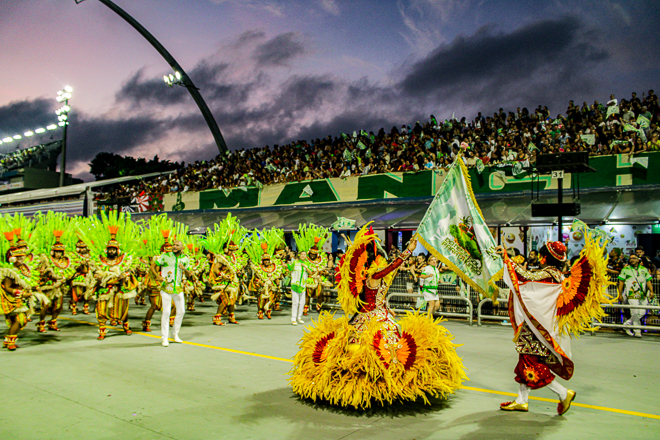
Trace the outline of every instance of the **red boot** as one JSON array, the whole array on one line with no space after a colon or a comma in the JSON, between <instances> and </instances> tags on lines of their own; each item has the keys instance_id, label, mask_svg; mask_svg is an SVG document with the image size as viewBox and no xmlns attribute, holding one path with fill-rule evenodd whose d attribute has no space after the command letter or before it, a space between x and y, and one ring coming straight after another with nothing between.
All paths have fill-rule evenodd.
<instances>
[{"instance_id":1,"label":"red boot","mask_svg":"<svg viewBox=\"0 0 660 440\"><path fill-rule=\"evenodd\" d=\"M258 319L263 320L264 318L264 316L263 311L258 311Z\"/></svg>"},{"instance_id":2,"label":"red boot","mask_svg":"<svg viewBox=\"0 0 660 440\"><path fill-rule=\"evenodd\" d=\"M96 339L101 340L105 339L106 335L107 329L104 325L103 327L99 327L99 335Z\"/></svg>"},{"instance_id":3,"label":"red boot","mask_svg":"<svg viewBox=\"0 0 660 440\"><path fill-rule=\"evenodd\" d=\"M56 331L60 331L60 330L57 325L57 319L53 319L49 321L48 322L48 329L51 330Z\"/></svg>"},{"instance_id":4,"label":"red boot","mask_svg":"<svg viewBox=\"0 0 660 440\"><path fill-rule=\"evenodd\" d=\"M132 335L132 332L129 327L129 322L127 321L123 323L123 328L125 332L126 335Z\"/></svg>"},{"instance_id":5,"label":"red boot","mask_svg":"<svg viewBox=\"0 0 660 440\"><path fill-rule=\"evenodd\" d=\"M38 332L44 333L48 332L47 331L45 327L45 321L39 321L37 324L37 328Z\"/></svg>"},{"instance_id":6,"label":"red boot","mask_svg":"<svg viewBox=\"0 0 660 440\"><path fill-rule=\"evenodd\" d=\"M216 325L221 326L226 324L224 323L223 323L221 319L222 315L218 314L215 314L213 318L213 325Z\"/></svg>"},{"instance_id":7,"label":"red boot","mask_svg":"<svg viewBox=\"0 0 660 440\"><path fill-rule=\"evenodd\" d=\"M17 339L17 335L9 335L5 337L5 341L3 345L5 347L9 350L12 351L16 350L18 347L16 343Z\"/></svg>"},{"instance_id":8,"label":"red boot","mask_svg":"<svg viewBox=\"0 0 660 440\"><path fill-rule=\"evenodd\" d=\"M308 312L309 308L306 304L303 309L303 315L306 316L308 315Z\"/></svg>"},{"instance_id":9,"label":"red boot","mask_svg":"<svg viewBox=\"0 0 660 440\"><path fill-rule=\"evenodd\" d=\"M175 316L170 316L169 321L169 325L171 328L174 324Z\"/></svg>"},{"instance_id":10,"label":"red boot","mask_svg":"<svg viewBox=\"0 0 660 440\"><path fill-rule=\"evenodd\" d=\"M271 310L267 310L266 313L267 320L268 318L270 321L271 317Z\"/></svg>"},{"instance_id":11,"label":"red boot","mask_svg":"<svg viewBox=\"0 0 660 440\"><path fill-rule=\"evenodd\" d=\"M83 314L88 315L90 314L89 310L89 306L88 304L84 304L83 310Z\"/></svg>"},{"instance_id":12,"label":"red boot","mask_svg":"<svg viewBox=\"0 0 660 440\"><path fill-rule=\"evenodd\" d=\"M150 329L151 322L150 320L146 320L142 322L142 328L144 332L151 332L151 327Z\"/></svg>"},{"instance_id":13,"label":"red boot","mask_svg":"<svg viewBox=\"0 0 660 440\"><path fill-rule=\"evenodd\" d=\"M239 322L235 319L235 315L234 313L230 313L229 315L228 322L232 324L239 324Z\"/></svg>"}]
</instances>

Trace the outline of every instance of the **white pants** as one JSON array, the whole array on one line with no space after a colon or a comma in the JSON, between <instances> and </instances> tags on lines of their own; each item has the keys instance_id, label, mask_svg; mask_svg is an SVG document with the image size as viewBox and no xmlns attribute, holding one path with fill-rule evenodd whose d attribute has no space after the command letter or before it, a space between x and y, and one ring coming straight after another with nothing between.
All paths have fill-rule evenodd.
<instances>
[{"instance_id":1,"label":"white pants","mask_svg":"<svg viewBox=\"0 0 660 440\"><path fill-rule=\"evenodd\" d=\"M567 389L562 385L555 380L552 381L546 386L557 395L560 401L566 400L567 394ZM515 402L519 404L523 404L528 402L530 388L524 384L519 384L519 391L518 396L515 401Z\"/></svg>"},{"instance_id":2,"label":"white pants","mask_svg":"<svg viewBox=\"0 0 660 440\"><path fill-rule=\"evenodd\" d=\"M624 325L630 325L641 326L641 319L643 318L647 311L646 309L630 309L631 318L624 323ZM628 298L628 305L648 305L648 301L646 298L641 300L639 299L634 299ZM641 334L641 329L634 329L634 334Z\"/></svg>"},{"instance_id":3,"label":"white pants","mask_svg":"<svg viewBox=\"0 0 660 440\"><path fill-rule=\"evenodd\" d=\"M305 305L306 299L306 293L304 288L302 292L297 292L293 289L291 289L292 301L292 321L302 320L303 310Z\"/></svg>"},{"instance_id":4,"label":"white pants","mask_svg":"<svg viewBox=\"0 0 660 440\"><path fill-rule=\"evenodd\" d=\"M169 336L169 322L171 310L171 304L173 300L176 307L176 314L173 329L173 336L177 336L179 332L185 312L185 306L184 293L182 292L178 294L171 294L161 291L160 293L162 301L161 332L161 337L166 340Z\"/></svg>"}]
</instances>

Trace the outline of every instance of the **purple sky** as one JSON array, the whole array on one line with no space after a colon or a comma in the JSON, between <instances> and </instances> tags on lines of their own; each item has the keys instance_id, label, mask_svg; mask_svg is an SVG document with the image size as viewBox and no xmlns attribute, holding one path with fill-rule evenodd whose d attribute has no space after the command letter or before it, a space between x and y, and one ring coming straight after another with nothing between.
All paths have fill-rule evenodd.
<instances>
[{"instance_id":1,"label":"purple sky","mask_svg":"<svg viewBox=\"0 0 660 440\"><path fill-rule=\"evenodd\" d=\"M479 111L488 114L502 108L549 106L551 114L564 113L568 101L606 101L610 93L627 98L633 90L640 94L660 84L660 1L496 1L408 0L404 1L268 0L118 0L114 1L156 36L188 73L203 94L231 149L286 143L360 129L373 130L425 120L432 114L439 118L473 116ZM74 87L68 149L68 171L89 180L87 163L100 151L189 161L211 159L217 152L212 137L189 93L181 87L166 88L161 75L172 72L166 62L137 32L98 0L88 0L78 5L72 0L3 1L0 17L0 41L3 79L0 83L0 139L55 122L55 93L67 84ZM25 140L0 145L0 152L30 145ZM46 142L50 134L29 141Z\"/></svg>"}]
</instances>

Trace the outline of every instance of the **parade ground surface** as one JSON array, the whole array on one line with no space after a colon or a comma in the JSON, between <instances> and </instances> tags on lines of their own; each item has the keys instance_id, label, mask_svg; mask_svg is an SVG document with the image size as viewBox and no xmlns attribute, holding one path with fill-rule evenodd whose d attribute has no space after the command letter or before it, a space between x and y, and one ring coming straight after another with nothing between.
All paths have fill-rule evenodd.
<instances>
[{"instance_id":1,"label":"parade ground surface","mask_svg":"<svg viewBox=\"0 0 660 440\"><path fill-rule=\"evenodd\" d=\"M131 305L130 320L135 333L127 337L118 329L110 329L105 341L97 341L94 315L72 315L66 309L60 322L61 332L36 333L34 320L20 334L17 352L0 351L0 385L4 394L0 431L0 439L242 439L495 439L641 439L660 438L660 337L651 335L638 340L622 333L600 332L572 341L576 371L568 387L577 391L576 401L565 416L557 416L555 396L547 389L532 392L528 413L509 413L498 410L500 403L511 399L518 386L513 380L513 369L517 361L510 328L497 324L470 327L465 321L450 321L443 323L454 335L471 381L447 400L433 399L432 404L410 403L359 411L299 400L290 390L286 378L305 326L291 326L288 310L274 313L273 320L257 320L255 306L238 306L239 325L213 326L210 322L216 306L208 301L185 315L181 336L186 342L162 348L155 319L152 334L139 331L146 307ZM307 323L318 316L315 311L306 317Z\"/></svg>"}]
</instances>

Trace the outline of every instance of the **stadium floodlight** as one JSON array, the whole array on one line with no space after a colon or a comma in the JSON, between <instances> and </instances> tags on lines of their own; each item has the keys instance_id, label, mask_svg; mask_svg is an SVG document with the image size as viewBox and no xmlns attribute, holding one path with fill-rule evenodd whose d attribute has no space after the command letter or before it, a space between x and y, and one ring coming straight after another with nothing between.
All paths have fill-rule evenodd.
<instances>
[{"instance_id":1,"label":"stadium floodlight","mask_svg":"<svg viewBox=\"0 0 660 440\"><path fill-rule=\"evenodd\" d=\"M72 87L68 86L65 86L64 89L65 92L70 93L73 91Z\"/></svg>"},{"instance_id":2,"label":"stadium floodlight","mask_svg":"<svg viewBox=\"0 0 660 440\"><path fill-rule=\"evenodd\" d=\"M14 135L13 138L14 139L19 140L23 137L22 136L17 134L18 135Z\"/></svg>"},{"instance_id":3,"label":"stadium floodlight","mask_svg":"<svg viewBox=\"0 0 660 440\"><path fill-rule=\"evenodd\" d=\"M53 125L49 125L45 128L48 130L53 130L57 128L57 125L55 124L51 124Z\"/></svg>"},{"instance_id":4,"label":"stadium floodlight","mask_svg":"<svg viewBox=\"0 0 660 440\"><path fill-rule=\"evenodd\" d=\"M175 70L174 74L164 75L163 78L168 87L172 87L175 85L186 86L183 81L181 73Z\"/></svg>"},{"instance_id":5,"label":"stadium floodlight","mask_svg":"<svg viewBox=\"0 0 660 440\"><path fill-rule=\"evenodd\" d=\"M66 122L62 121L61 120L58 124L58 126L64 127L66 124Z\"/></svg>"},{"instance_id":6,"label":"stadium floodlight","mask_svg":"<svg viewBox=\"0 0 660 440\"><path fill-rule=\"evenodd\" d=\"M43 128L39 128L33 131L36 132L34 133L40 134L45 132L46 130Z\"/></svg>"},{"instance_id":7,"label":"stadium floodlight","mask_svg":"<svg viewBox=\"0 0 660 440\"><path fill-rule=\"evenodd\" d=\"M32 131L28 131L24 133L24 136L29 137L34 135L34 132Z\"/></svg>"},{"instance_id":8,"label":"stadium floodlight","mask_svg":"<svg viewBox=\"0 0 660 440\"><path fill-rule=\"evenodd\" d=\"M4 143L8 143L13 141L13 138L11 137L5 137L7 138L3 138L2 140Z\"/></svg>"}]
</instances>

